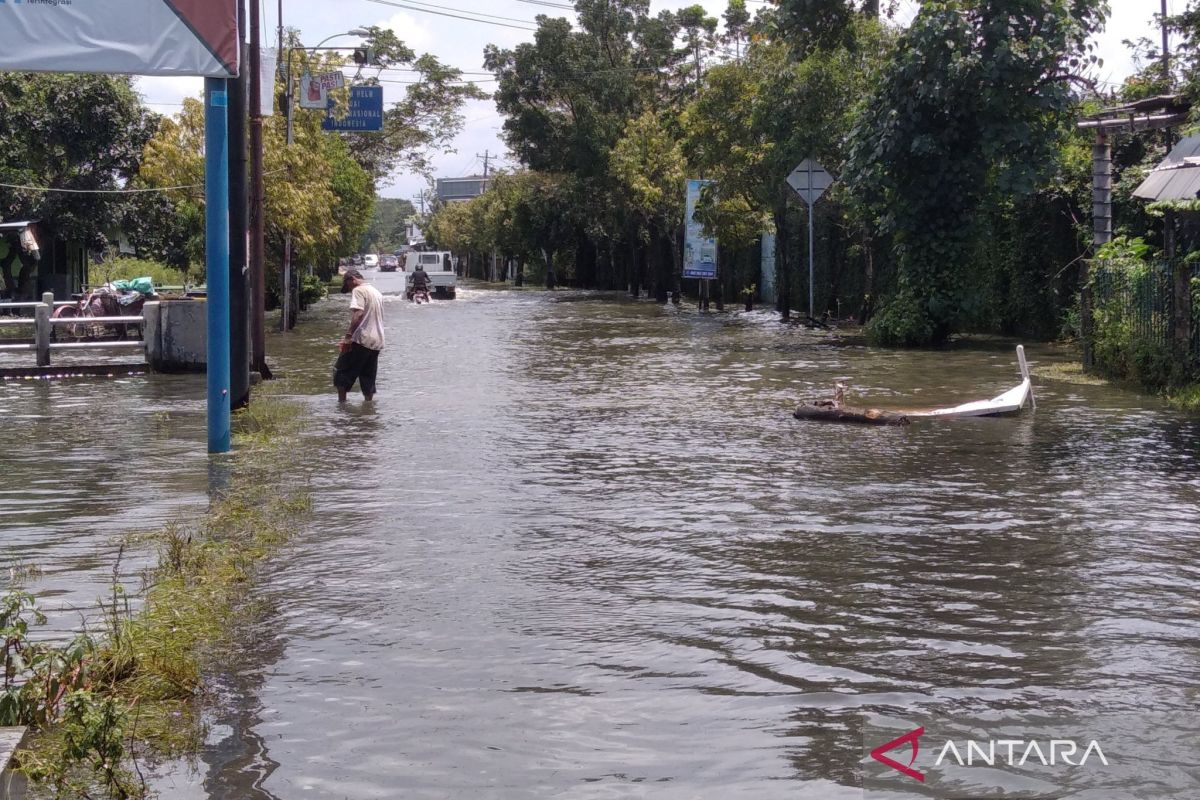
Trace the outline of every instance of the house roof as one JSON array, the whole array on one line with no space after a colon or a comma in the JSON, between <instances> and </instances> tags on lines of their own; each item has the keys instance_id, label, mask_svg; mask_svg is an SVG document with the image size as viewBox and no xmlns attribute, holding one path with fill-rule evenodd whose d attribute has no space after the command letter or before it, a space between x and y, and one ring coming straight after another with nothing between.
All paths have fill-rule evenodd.
<instances>
[{"instance_id":1,"label":"house roof","mask_svg":"<svg viewBox=\"0 0 1200 800\"><path fill-rule=\"evenodd\" d=\"M1200 199L1200 135L1187 137L1178 142L1168 155L1133 192L1133 196L1152 201L1179 201Z\"/></svg>"},{"instance_id":2,"label":"house roof","mask_svg":"<svg viewBox=\"0 0 1200 800\"><path fill-rule=\"evenodd\" d=\"M32 224L36 224L37 220L27 220L25 221L0 222L0 232L18 232Z\"/></svg>"}]
</instances>

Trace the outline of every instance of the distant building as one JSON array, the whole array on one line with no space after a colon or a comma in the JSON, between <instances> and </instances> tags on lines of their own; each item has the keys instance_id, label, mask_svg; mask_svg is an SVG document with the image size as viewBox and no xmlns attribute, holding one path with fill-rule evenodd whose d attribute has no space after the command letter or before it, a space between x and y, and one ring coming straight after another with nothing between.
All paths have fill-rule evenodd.
<instances>
[{"instance_id":1,"label":"distant building","mask_svg":"<svg viewBox=\"0 0 1200 800\"><path fill-rule=\"evenodd\" d=\"M416 246L424 243L424 235L415 217L409 217L405 223L406 241L408 245Z\"/></svg>"},{"instance_id":2,"label":"distant building","mask_svg":"<svg viewBox=\"0 0 1200 800\"><path fill-rule=\"evenodd\" d=\"M458 202L470 200L484 193L488 189L489 178L481 175L475 175L457 178L440 178L436 180L436 190L438 198L443 202Z\"/></svg>"}]
</instances>

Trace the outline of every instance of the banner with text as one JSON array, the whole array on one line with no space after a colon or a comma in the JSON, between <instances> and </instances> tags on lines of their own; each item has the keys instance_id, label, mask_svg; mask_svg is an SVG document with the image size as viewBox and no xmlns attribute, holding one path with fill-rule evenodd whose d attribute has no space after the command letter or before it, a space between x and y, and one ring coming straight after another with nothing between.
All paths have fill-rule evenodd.
<instances>
[{"instance_id":1,"label":"banner with text","mask_svg":"<svg viewBox=\"0 0 1200 800\"><path fill-rule=\"evenodd\" d=\"M50 72L229 77L237 76L239 49L236 0L33 0L0 0L0 70Z\"/></svg>"},{"instance_id":2,"label":"banner with text","mask_svg":"<svg viewBox=\"0 0 1200 800\"><path fill-rule=\"evenodd\" d=\"M689 179L687 183L685 207L685 236L683 270L683 278L691 278L714 279L717 274L717 239L703 236L703 224L693 218L704 186L710 185L713 181Z\"/></svg>"}]
</instances>

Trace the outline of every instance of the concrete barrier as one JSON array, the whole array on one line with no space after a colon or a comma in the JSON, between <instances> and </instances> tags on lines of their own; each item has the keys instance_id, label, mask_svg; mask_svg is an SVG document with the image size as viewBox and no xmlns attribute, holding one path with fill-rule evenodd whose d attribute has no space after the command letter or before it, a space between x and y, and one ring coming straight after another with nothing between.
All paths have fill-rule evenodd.
<instances>
[{"instance_id":1,"label":"concrete barrier","mask_svg":"<svg viewBox=\"0 0 1200 800\"><path fill-rule=\"evenodd\" d=\"M206 372L207 332L207 308L205 302L191 299L148 302L144 305L146 360L152 371L167 373Z\"/></svg>"},{"instance_id":2,"label":"concrete barrier","mask_svg":"<svg viewBox=\"0 0 1200 800\"><path fill-rule=\"evenodd\" d=\"M22 743L27 729L21 725L12 727L0 727L0 800L18 800L25 797L26 782L23 776L12 772L9 768L13 756Z\"/></svg>"}]
</instances>

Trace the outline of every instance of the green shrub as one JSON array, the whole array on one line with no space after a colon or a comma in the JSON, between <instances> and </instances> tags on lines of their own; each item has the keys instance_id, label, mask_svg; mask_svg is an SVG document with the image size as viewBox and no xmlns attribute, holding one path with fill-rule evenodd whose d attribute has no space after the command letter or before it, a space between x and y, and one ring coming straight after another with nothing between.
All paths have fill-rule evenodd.
<instances>
[{"instance_id":1,"label":"green shrub","mask_svg":"<svg viewBox=\"0 0 1200 800\"><path fill-rule=\"evenodd\" d=\"M306 275L302 277L300 289L300 301L303 307L316 303L328 294L325 282L317 275ZM340 275L339 277L339 288L340 286Z\"/></svg>"},{"instance_id":2,"label":"green shrub","mask_svg":"<svg viewBox=\"0 0 1200 800\"><path fill-rule=\"evenodd\" d=\"M155 287L168 286L181 286L187 284L187 274L156 261L134 258L116 258L118 259L89 263L87 282L90 286L97 286L116 280L125 280L143 277L150 277Z\"/></svg>"},{"instance_id":3,"label":"green shrub","mask_svg":"<svg viewBox=\"0 0 1200 800\"><path fill-rule=\"evenodd\" d=\"M1175 407L1181 410L1194 413L1200 413L1200 383L1195 383L1188 386L1174 393L1169 396L1169 402Z\"/></svg>"}]
</instances>

